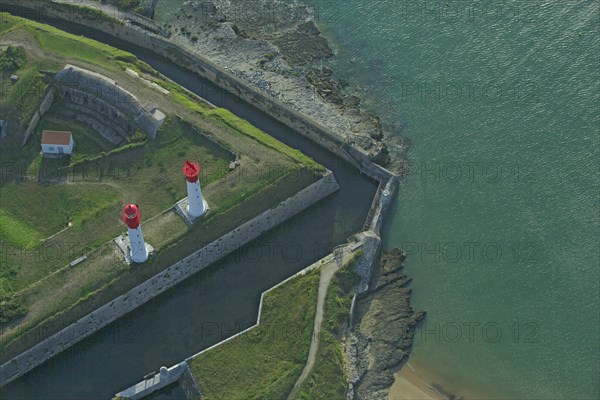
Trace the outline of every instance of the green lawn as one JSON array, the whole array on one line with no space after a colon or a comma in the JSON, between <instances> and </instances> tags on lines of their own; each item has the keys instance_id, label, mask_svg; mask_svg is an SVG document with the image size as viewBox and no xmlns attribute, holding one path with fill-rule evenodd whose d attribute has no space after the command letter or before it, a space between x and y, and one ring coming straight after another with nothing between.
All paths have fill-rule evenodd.
<instances>
[{"instance_id":1,"label":"green lawn","mask_svg":"<svg viewBox=\"0 0 600 400\"><path fill-rule=\"evenodd\" d=\"M259 326L236 339L225 343L193 359L190 365L193 373L201 388L204 398L208 400L236 400L265 399L278 400L285 399L301 372L305 364L312 335L320 270L313 270L305 275L295 278L265 295L262 310L261 322Z\"/></svg>"},{"instance_id":2,"label":"green lawn","mask_svg":"<svg viewBox=\"0 0 600 400\"><path fill-rule=\"evenodd\" d=\"M47 84L43 82L41 74L32 66L28 64L18 70L8 72L4 71L0 77L3 92L0 98L0 103L3 109L18 111L21 126L25 128L28 124L36 109L43 97L47 88ZM9 78L14 73L20 77L19 81L14 85Z\"/></svg>"},{"instance_id":3,"label":"green lawn","mask_svg":"<svg viewBox=\"0 0 600 400\"><path fill-rule=\"evenodd\" d=\"M41 238L45 238L67 227L69 221L78 225L106 210L111 206L122 203L122 196L116 188L106 185L94 185L93 190L88 186L68 184L41 185L33 181L27 181L22 184L10 183L3 186L0 192L0 201L4 213L9 215L31 229L39 232Z\"/></svg>"},{"instance_id":4,"label":"green lawn","mask_svg":"<svg viewBox=\"0 0 600 400\"><path fill-rule=\"evenodd\" d=\"M31 21L26 21L24 25L28 32L32 34L45 51L61 56L66 59L81 60L86 61L103 68L115 71L121 70L120 66L115 60L120 58L131 59L136 57L129 53L99 42L80 36L73 35L48 25L41 24Z\"/></svg>"},{"instance_id":5,"label":"green lawn","mask_svg":"<svg viewBox=\"0 0 600 400\"><path fill-rule=\"evenodd\" d=\"M22 20L11 15L7 13L0 13L0 33L7 31L11 28L20 23Z\"/></svg>"},{"instance_id":6,"label":"green lawn","mask_svg":"<svg viewBox=\"0 0 600 400\"><path fill-rule=\"evenodd\" d=\"M4 256L4 265L19 272L13 276L13 287L22 289L52 271L65 265L77 256L98 246L121 233L124 229L119 220L121 208L124 203L133 202L140 205L145 220L172 206L175 201L188 195L181 168L185 159L200 160L204 166L210 166L210 172L202 175L202 185L206 186L223 178L228 172L227 165L231 158L230 154L194 132L189 124L175 117L169 117L158 133L158 139L124 151L109 152L104 156L69 167L68 158L54 159L34 159L28 170L33 174L22 182L3 182L0 191L2 229L4 241L18 249L29 249L41 245L40 241L67 227L68 222L74 225L58 237L74 250L51 260L30 260L23 264L21 256L8 254ZM97 154L102 148L94 146L95 142L78 130L78 136L88 154ZM61 176L65 181L52 184L40 184L37 180L40 176L45 177ZM244 184L229 191L230 198L239 199L239 190L250 190ZM234 203L215 202L214 213L231 207ZM62 126L51 116L41 124L51 127ZM28 146L39 147L39 135L30 138ZM263 180L254 184L257 190L269 183ZM76 125L69 125L69 129L78 129Z\"/></svg>"},{"instance_id":7,"label":"green lawn","mask_svg":"<svg viewBox=\"0 0 600 400\"><path fill-rule=\"evenodd\" d=\"M324 171L324 167L317 163L309 157L305 155L301 152L286 145L252 125L248 122L236 116L227 109L219 108L206 111L204 115L217 119L241 133L248 136L261 143L286 155L303 166L316 172L320 172Z\"/></svg>"},{"instance_id":8,"label":"green lawn","mask_svg":"<svg viewBox=\"0 0 600 400\"><path fill-rule=\"evenodd\" d=\"M39 240L43 239L42 233L28 225L19 219L14 217L2 209L0 209L0 237L2 238L3 244L11 244L19 248L32 248L39 243ZM0 202L3 201L2 197L4 190L0 191ZM0 256L2 256L2 250L0 247Z\"/></svg>"},{"instance_id":9,"label":"green lawn","mask_svg":"<svg viewBox=\"0 0 600 400\"><path fill-rule=\"evenodd\" d=\"M313 329L320 270L316 269L303 276L295 278L265 295L260 325L237 338L202 354L192 360L189 365L207 400L266 399L279 400L287 397L305 365ZM347 325L353 290L359 279L354 270L356 259L362 252L358 251L355 255L331 280L326 297L323 323L315 366L300 389L297 399L308 400L342 400L346 399L347 381L344 370L344 360L339 340Z\"/></svg>"}]
</instances>

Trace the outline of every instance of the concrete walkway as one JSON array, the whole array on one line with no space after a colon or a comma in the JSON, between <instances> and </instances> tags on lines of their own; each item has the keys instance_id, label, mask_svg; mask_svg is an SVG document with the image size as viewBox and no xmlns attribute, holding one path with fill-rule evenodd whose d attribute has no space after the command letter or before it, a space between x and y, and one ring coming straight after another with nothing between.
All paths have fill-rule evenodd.
<instances>
[{"instance_id":1,"label":"concrete walkway","mask_svg":"<svg viewBox=\"0 0 600 400\"><path fill-rule=\"evenodd\" d=\"M318 298L312 338L307 361L301 374L295 384L287 399L292 400L295 398L300 388L308 376L314 366L319 345L319 338L323 319L325 302L326 296L330 282L336 271L342 267L345 263L349 261L353 253L347 251L348 247L336 249L335 257L329 262L321 266L321 272L318 291Z\"/></svg>"}]
</instances>

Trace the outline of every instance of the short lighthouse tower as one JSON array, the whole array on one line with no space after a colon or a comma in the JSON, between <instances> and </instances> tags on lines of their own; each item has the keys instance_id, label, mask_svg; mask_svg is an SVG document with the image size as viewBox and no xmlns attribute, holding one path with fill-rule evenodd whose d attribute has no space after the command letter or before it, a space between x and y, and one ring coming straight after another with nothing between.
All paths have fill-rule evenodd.
<instances>
[{"instance_id":1,"label":"short lighthouse tower","mask_svg":"<svg viewBox=\"0 0 600 400\"><path fill-rule=\"evenodd\" d=\"M128 234L130 245L130 255L131 261L138 263L144 263L148 258L148 250L144 241L140 223L141 215L138 205L132 204L127 204L123 210L122 216L124 221L128 228Z\"/></svg>"},{"instance_id":2,"label":"short lighthouse tower","mask_svg":"<svg viewBox=\"0 0 600 400\"><path fill-rule=\"evenodd\" d=\"M208 208L208 206L202 195L199 180L200 167L198 163L194 161L186 161L182 169L183 173L186 178L187 184L188 202L187 211L192 218L197 218L205 214Z\"/></svg>"}]
</instances>

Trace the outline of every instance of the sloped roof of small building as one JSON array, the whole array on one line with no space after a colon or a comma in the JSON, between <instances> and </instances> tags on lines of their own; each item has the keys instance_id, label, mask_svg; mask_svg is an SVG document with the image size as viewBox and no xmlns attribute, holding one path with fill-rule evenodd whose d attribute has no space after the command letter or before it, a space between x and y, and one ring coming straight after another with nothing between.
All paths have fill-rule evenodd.
<instances>
[{"instance_id":1,"label":"sloped roof of small building","mask_svg":"<svg viewBox=\"0 0 600 400\"><path fill-rule=\"evenodd\" d=\"M71 143L72 133L68 131L59 131L43 130L42 135L41 143L49 145L68 145Z\"/></svg>"}]
</instances>

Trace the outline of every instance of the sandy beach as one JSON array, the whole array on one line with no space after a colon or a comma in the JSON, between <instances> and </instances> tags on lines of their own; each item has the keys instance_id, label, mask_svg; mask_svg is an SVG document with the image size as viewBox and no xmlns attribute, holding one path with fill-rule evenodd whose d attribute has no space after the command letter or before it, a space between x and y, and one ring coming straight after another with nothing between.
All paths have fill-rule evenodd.
<instances>
[{"instance_id":1,"label":"sandy beach","mask_svg":"<svg viewBox=\"0 0 600 400\"><path fill-rule=\"evenodd\" d=\"M428 386L418 373L413 369L410 363L406 363L395 375L395 380L390 390L388 400L442 400L446 398Z\"/></svg>"}]
</instances>

